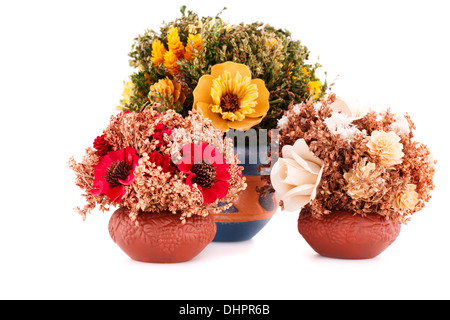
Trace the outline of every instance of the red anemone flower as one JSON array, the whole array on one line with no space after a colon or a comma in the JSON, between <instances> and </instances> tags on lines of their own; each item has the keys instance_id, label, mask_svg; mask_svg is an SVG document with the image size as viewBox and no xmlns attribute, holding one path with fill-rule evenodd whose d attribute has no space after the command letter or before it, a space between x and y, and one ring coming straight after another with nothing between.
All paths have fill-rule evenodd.
<instances>
[{"instance_id":1,"label":"red anemone flower","mask_svg":"<svg viewBox=\"0 0 450 320\"><path fill-rule=\"evenodd\" d=\"M224 158L214 147L204 143L200 144L191 144L185 145L182 149L183 156L177 167L182 172L187 175L186 184L193 188L193 184L196 183L198 188L202 194L204 203L208 204L225 197L228 192L230 175L228 171L229 167Z\"/></svg>"},{"instance_id":2,"label":"red anemone flower","mask_svg":"<svg viewBox=\"0 0 450 320\"><path fill-rule=\"evenodd\" d=\"M105 194L112 202L121 202L125 193L124 185L131 185L134 181L134 170L138 163L139 159L134 149L130 147L125 148L117 151L111 151L101 158L100 162L94 169L95 176L93 186L91 190L91 195L98 195Z\"/></svg>"}]
</instances>

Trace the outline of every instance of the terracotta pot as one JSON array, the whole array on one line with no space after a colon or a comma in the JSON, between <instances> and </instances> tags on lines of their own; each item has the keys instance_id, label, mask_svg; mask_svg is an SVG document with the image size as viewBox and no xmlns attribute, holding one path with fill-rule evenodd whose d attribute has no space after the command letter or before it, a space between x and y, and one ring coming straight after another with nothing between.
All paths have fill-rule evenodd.
<instances>
[{"instance_id":1,"label":"terracotta pot","mask_svg":"<svg viewBox=\"0 0 450 320\"><path fill-rule=\"evenodd\" d=\"M184 225L179 219L179 215L175 215L168 212L162 213L153 213L143 212L138 215L137 221L137 225L131 221L126 208L120 208L114 212L109 223L109 232L113 240L128 256L134 260L145 262L164 263L171 263L182 262L190 260L200 253L213 239L216 232L216 227L213 216L209 215L206 217L194 216L187 219Z\"/></svg>"},{"instance_id":2,"label":"terracotta pot","mask_svg":"<svg viewBox=\"0 0 450 320\"><path fill-rule=\"evenodd\" d=\"M310 246L319 254L326 257L346 259L369 259L375 257L385 250L388 246L392 244L399 234L401 228L400 224L391 220L387 220L379 215L375 214L368 215L364 217L344 211L337 211L325 216L321 219L314 218L307 209L303 209L300 213L298 223L298 229L300 233Z\"/></svg>"}]
</instances>

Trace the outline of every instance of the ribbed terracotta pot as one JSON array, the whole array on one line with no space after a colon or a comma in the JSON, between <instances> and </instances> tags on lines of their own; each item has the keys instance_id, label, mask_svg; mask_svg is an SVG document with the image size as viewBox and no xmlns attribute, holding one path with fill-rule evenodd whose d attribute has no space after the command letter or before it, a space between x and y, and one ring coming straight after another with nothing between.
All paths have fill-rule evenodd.
<instances>
[{"instance_id":1,"label":"ribbed terracotta pot","mask_svg":"<svg viewBox=\"0 0 450 320\"><path fill-rule=\"evenodd\" d=\"M157 263L173 263L189 261L200 253L214 238L216 231L216 227L214 219L211 215L205 217L195 216L186 219L186 223L182 224L178 216L168 212L158 213L141 212L137 218L137 226L129 217L129 211L125 208L120 208L114 212L109 223L109 232L114 242L132 259L137 261Z\"/></svg>"},{"instance_id":2,"label":"ribbed terracotta pot","mask_svg":"<svg viewBox=\"0 0 450 320\"><path fill-rule=\"evenodd\" d=\"M326 257L345 259L369 259L377 256L393 243L400 233L401 225L391 219L387 220L380 215L374 214L363 216L344 211L336 211L324 216L320 219L314 218L307 209L302 209L299 216L298 225L298 229L300 233L310 246L319 254Z\"/></svg>"}]
</instances>

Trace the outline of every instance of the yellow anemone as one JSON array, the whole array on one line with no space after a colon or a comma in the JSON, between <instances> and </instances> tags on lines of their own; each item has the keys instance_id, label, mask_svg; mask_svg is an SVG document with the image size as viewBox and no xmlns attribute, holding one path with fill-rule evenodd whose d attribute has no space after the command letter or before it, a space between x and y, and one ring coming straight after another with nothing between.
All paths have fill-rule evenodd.
<instances>
[{"instance_id":1,"label":"yellow anemone","mask_svg":"<svg viewBox=\"0 0 450 320\"><path fill-rule=\"evenodd\" d=\"M193 93L194 97L194 109L198 110L203 116L211 120L214 126L223 131L227 131L231 128L241 130L247 130L260 123L267 113L269 109L269 92L265 86L264 81L260 79L251 79L251 70L245 65L232 62L226 62L212 67L210 75L205 75L200 78L198 84Z\"/></svg>"}]
</instances>

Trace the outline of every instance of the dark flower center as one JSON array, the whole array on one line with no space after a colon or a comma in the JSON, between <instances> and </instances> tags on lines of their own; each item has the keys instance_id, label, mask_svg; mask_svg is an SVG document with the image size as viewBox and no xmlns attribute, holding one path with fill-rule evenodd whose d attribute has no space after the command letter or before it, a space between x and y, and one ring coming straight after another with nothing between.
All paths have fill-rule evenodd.
<instances>
[{"instance_id":1,"label":"dark flower center","mask_svg":"<svg viewBox=\"0 0 450 320\"><path fill-rule=\"evenodd\" d=\"M132 168L131 164L130 166L126 161L117 161L110 165L108 169L107 170L105 178L107 182L108 182L111 188L113 188L121 185L122 184L118 181L121 180L125 180L128 176Z\"/></svg>"},{"instance_id":2,"label":"dark flower center","mask_svg":"<svg viewBox=\"0 0 450 320\"><path fill-rule=\"evenodd\" d=\"M235 95L231 93L228 93L221 97L220 106L222 110L222 112L234 112L239 110L239 98Z\"/></svg>"},{"instance_id":3,"label":"dark flower center","mask_svg":"<svg viewBox=\"0 0 450 320\"><path fill-rule=\"evenodd\" d=\"M216 169L213 165L205 163L200 163L202 164L194 164L191 169L192 172L196 174L196 175L192 180L192 182L196 183L202 187L203 188L211 188L214 183L215 183L216 179Z\"/></svg>"}]
</instances>

